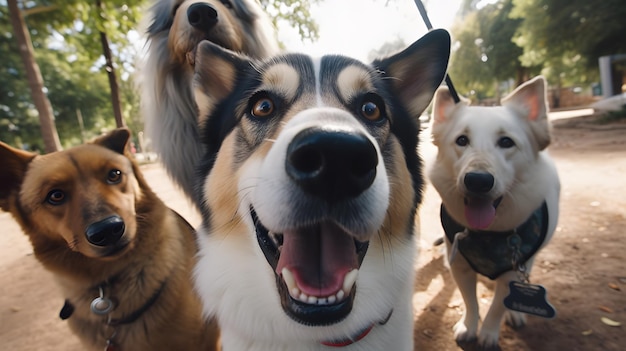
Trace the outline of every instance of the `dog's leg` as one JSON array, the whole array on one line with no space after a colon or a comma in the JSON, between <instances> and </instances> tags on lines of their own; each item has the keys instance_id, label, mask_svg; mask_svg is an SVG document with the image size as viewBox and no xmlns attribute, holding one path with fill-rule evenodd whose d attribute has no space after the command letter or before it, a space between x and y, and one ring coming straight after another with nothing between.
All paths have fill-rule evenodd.
<instances>
[{"instance_id":1,"label":"dog's leg","mask_svg":"<svg viewBox=\"0 0 626 351\"><path fill-rule=\"evenodd\" d=\"M486 316L483 322L479 335L478 340L482 350L499 350L498 342L501 324L503 316L507 313L507 318L512 318L515 324L525 324L525 316L521 313L507 310L503 302L504 298L509 294L509 281L518 280L518 272L510 271L503 274L496 279L496 283L493 300Z\"/></svg>"},{"instance_id":2,"label":"dog's leg","mask_svg":"<svg viewBox=\"0 0 626 351\"><path fill-rule=\"evenodd\" d=\"M475 340L477 335L479 316L479 311L476 293L477 275L469 265L464 257L457 252L450 263L450 268L453 278L457 285L464 301L465 306L465 310L462 318L458 321L454 327L454 334L456 342L460 344L466 343ZM447 241L448 254L450 258L450 245Z\"/></svg>"}]
</instances>

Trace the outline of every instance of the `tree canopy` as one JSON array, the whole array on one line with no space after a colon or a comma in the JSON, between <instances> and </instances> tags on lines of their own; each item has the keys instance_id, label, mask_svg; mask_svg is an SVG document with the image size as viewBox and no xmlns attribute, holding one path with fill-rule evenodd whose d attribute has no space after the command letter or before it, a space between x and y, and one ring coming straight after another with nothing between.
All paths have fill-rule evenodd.
<instances>
[{"instance_id":1,"label":"tree canopy","mask_svg":"<svg viewBox=\"0 0 626 351\"><path fill-rule=\"evenodd\" d=\"M143 34L135 32L152 0L104 0L100 1L70 0L30 0L18 1L32 41L35 57L44 80L44 91L51 103L58 132L63 145L70 146L81 142L83 137L90 138L116 126L111 107L111 95L107 80L107 67L104 59L100 33L105 33L113 53L113 66L121 80L119 81L121 105L126 124L135 132L144 128L139 112L139 99L133 80L136 59L140 49L137 44ZM22 147L44 151L37 112L29 92L29 87L12 28L6 0L0 0L0 49L4 56L0 64L0 140ZM302 39L317 40L317 26L310 16L309 9L310 3L318 1L286 0L260 0L275 20L285 20L298 30Z\"/></svg>"},{"instance_id":2,"label":"tree canopy","mask_svg":"<svg viewBox=\"0 0 626 351\"><path fill-rule=\"evenodd\" d=\"M497 96L502 92L539 73L546 75L550 83L557 86L590 83L598 80L598 57L605 55L626 53L626 42L622 39L626 31L626 2L619 0L610 0L599 2L576 0L500 0L479 8L480 1L465 0L459 12L457 25L452 29L454 44L450 67L451 75L462 93L475 92L478 97ZM508 81L515 83L508 85L503 83Z\"/></svg>"}]
</instances>

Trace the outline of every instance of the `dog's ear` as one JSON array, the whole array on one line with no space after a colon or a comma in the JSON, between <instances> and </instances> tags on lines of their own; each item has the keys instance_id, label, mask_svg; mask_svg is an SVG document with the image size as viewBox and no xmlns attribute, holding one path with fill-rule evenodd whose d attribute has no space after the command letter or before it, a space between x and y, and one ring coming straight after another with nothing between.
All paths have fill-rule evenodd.
<instances>
[{"instance_id":1,"label":"dog's ear","mask_svg":"<svg viewBox=\"0 0 626 351\"><path fill-rule=\"evenodd\" d=\"M453 98L448 87L446 86L442 86L436 90L433 100L432 136L434 145L439 146L441 141L441 138L444 132L444 125L452 119L456 115L455 111L470 104L470 100L459 95L460 102L456 103Z\"/></svg>"},{"instance_id":2,"label":"dog's ear","mask_svg":"<svg viewBox=\"0 0 626 351\"><path fill-rule=\"evenodd\" d=\"M386 59L374 61L373 66L384 73L386 79L390 79L393 92L398 96L411 115L418 118L431 101L434 93L443 80L446 72L450 53L450 35L446 30L438 29L429 32L404 50Z\"/></svg>"},{"instance_id":3,"label":"dog's ear","mask_svg":"<svg viewBox=\"0 0 626 351\"><path fill-rule=\"evenodd\" d=\"M244 56L224 48L208 41L203 41L198 46L195 59L195 72L193 83L195 100L198 107L198 123L202 129L216 104L224 99L231 94L235 86L238 72L251 64L250 59Z\"/></svg>"},{"instance_id":4,"label":"dog's ear","mask_svg":"<svg viewBox=\"0 0 626 351\"><path fill-rule=\"evenodd\" d=\"M0 206L3 210L8 211L10 205L8 201L11 193L19 190L30 163L37 155L33 153L11 147L7 144L0 142L0 162L2 166L0 173Z\"/></svg>"},{"instance_id":5,"label":"dog's ear","mask_svg":"<svg viewBox=\"0 0 626 351\"><path fill-rule=\"evenodd\" d=\"M511 110L519 117L528 122L536 139L539 150L543 150L550 144L551 138L551 127L547 117L548 110L546 82L545 78L540 75L517 87L511 94L502 99L502 105Z\"/></svg>"},{"instance_id":6,"label":"dog's ear","mask_svg":"<svg viewBox=\"0 0 626 351\"><path fill-rule=\"evenodd\" d=\"M443 123L449 120L454 114L454 110L460 106L467 106L470 104L470 100L459 95L460 101L457 103L455 102L449 89L447 86L440 86L435 93L433 100L433 124Z\"/></svg>"},{"instance_id":7,"label":"dog's ear","mask_svg":"<svg viewBox=\"0 0 626 351\"><path fill-rule=\"evenodd\" d=\"M121 154L125 154L129 145L129 142L131 134L127 128L119 128L113 130L105 135L95 139L93 143L103 146L111 150Z\"/></svg>"}]
</instances>

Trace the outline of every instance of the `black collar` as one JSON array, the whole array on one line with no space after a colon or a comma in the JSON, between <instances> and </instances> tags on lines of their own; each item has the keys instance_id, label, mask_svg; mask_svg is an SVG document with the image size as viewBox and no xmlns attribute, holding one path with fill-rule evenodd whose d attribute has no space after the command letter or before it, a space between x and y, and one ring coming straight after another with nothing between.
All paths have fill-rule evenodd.
<instances>
[{"instance_id":1,"label":"black collar","mask_svg":"<svg viewBox=\"0 0 626 351\"><path fill-rule=\"evenodd\" d=\"M499 232L491 231L475 231L467 229L452 219L442 204L440 214L442 226L450 243L454 242L457 233L466 231L467 235L458 237L458 250L466 259L474 271L488 277L493 280L503 273L513 269L513 251L508 241L517 234L521 242L519 249L520 259L519 264L524 263L537 252L542 245L547 234L548 224L548 209L545 200L542 205L532 213L528 219L519 226L508 231Z\"/></svg>"},{"instance_id":2,"label":"black collar","mask_svg":"<svg viewBox=\"0 0 626 351\"><path fill-rule=\"evenodd\" d=\"M157 301L165 287L167 280L165 280L146 302L140 308L129 314L121 318L108 320L107 324L112 326L116 326L124 324L129 324L134 322L153 305ZM64 305L61 310L59 315L61 319L65 320L69 318L72 314L74 310L73 304L66 298ZM103 283L99 286L107 285L107 283Z\"/></svg>"}]
</instances>

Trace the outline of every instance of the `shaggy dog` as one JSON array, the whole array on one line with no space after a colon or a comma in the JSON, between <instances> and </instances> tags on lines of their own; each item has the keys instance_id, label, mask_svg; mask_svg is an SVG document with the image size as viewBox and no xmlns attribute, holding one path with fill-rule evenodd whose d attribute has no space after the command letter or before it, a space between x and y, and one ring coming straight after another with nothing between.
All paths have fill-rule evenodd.
<instances>
[{"instance_id":1,"label":"shaggy dog","mask_svg":"<svg viewBox=\"0 0 626 351\"><path fill-rule=\"evenodd\" d=\"M441 218L445 232L451 271L464 300L466 308L464 315L454 328L456 342L463 343L477 339L483 349L497 349L501 322L504 316L509 324L519 327L526 323L524 312L530 312L550 318L554 311L541 294L546 294L542 287L528 284L528 278L536 253L547 244L556 228L559 211L558 207L560 184L556 168L546 150L551 140L551 131L547 113L546 83L543 77L537 77L519 87L502 101L502 106L494 107L469 106L467 100L455 105L447 88L440 88L435 95L434 102L432 135L439 152L428 176L442 199ZM476 293L477 273L496 281L495 296L481 327L478 332L479 313ZM511 299L510 310L505 309L507 293ZM520 292L529 293L528 297L520 298Z\"/></svg>"},{"instance_id":2,"label":"shaggy dog","mask_svg":"<svg viewBox=\"0 0 626 351\"><path fill-rule=\"evenodd\" d=\"M0 161L3 165L0 175L0 207L12 214L29 238L36 258L53 274L66 300L60 316L68 321L70 329L79 337L87 350L131 350L138 351L219 350L217 325L202 318L200 301L193 289L191 274L197 249L194 230L182 217L167 207L150 189L128 151L129 130L119 129L88 144L41 156L0 144Z\"/></svg>"},{"instance_id":3,"label":"shaggy dog","mask_svg":"<svg viewBox=\"0 0 626 351\"><path fill-rule=\"evenodd\" d=\"M302 54L288 54L261 61L248 58L208 42L200 44L196 57L194 85L207 151L200 169L204 193L203 224L199 232L200 258L195 270L196 286L203 301L205 315L218 317L225 351L264 350L328 350L342 345L347 350L413 350L413 315L412 302L417 237L416 210L421 201L423 185L422 164L417 152L420 116L444 77L450 50L450 37L446 31L438 30L429 33L402 52L368 65L347 57L330 55L315 59Z\"/></svg>"},{"instance_id":4,"label":"shaggy dog","mask_svg":"<svg viewBox=\"0 0 626 351\"><path fill-rule=\"evenodd\" d=\"M146 125L147 135L170 176L192 202L198 206L201 200L200 191L197 187L196 166L205 150L199 136L197 120L197 110L192 93L191 83L193 75L194 57L196 47L201 40L209 40L223 47L257 58L263 58L278 52L278 46L272 24L256 0L157 0L151 10L152 22L148 29L148 58L140 72L142 92L142 112Z\"/></svg>"}]
</instances>

